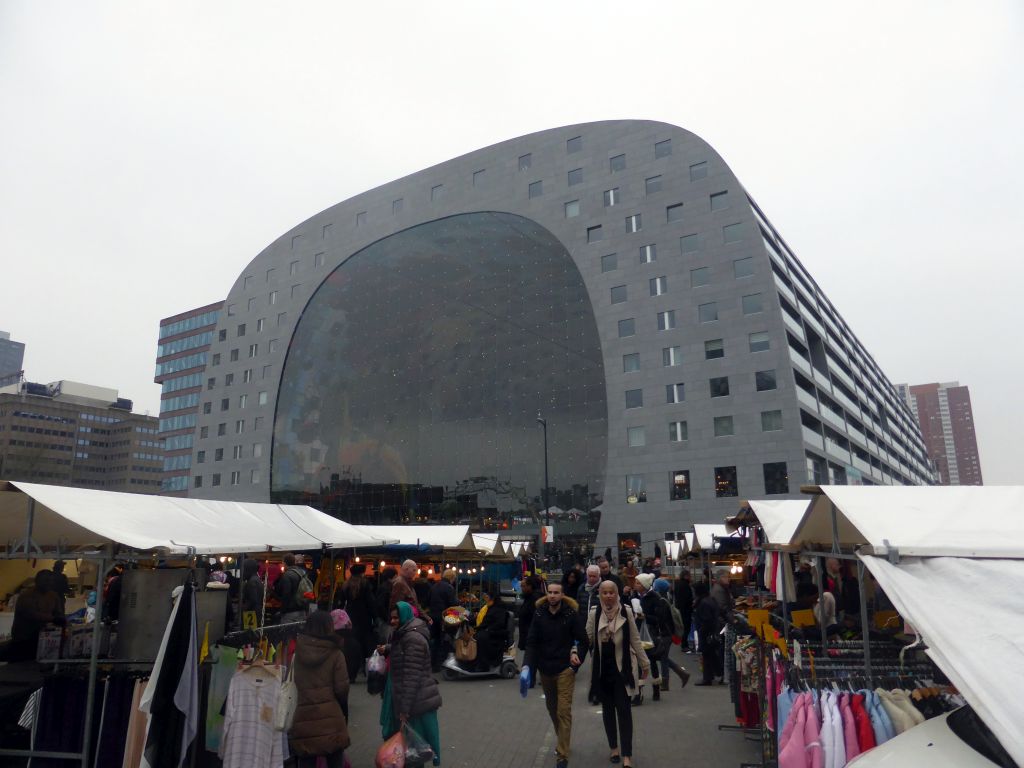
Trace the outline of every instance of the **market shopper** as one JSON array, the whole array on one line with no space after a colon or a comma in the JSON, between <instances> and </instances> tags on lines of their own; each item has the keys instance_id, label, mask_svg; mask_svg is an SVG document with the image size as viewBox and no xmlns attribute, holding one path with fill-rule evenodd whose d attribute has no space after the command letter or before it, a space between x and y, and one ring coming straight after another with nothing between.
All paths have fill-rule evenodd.
<instances>
[{"instance_id":1,"label":"market shopper","mask_svg":"<svg viewBox=\"0 0 1024 768\"><path fill-rule=\"evenodd\" d=\"M36 573L34 585L21 591L16 602L7 659L11 661L35 660L40 633L49 623L64 627L65 619L62 609L63 601L61 595L57 591L53 572L47 569L42 569Z\"/></svg>"},{"instance_id":2,"label":"market shopper","mask_svg":"<svg viewBox=\"0 0 1024 768\"><path fill-rule=\"evenodd\" d=\"M280 624L291 623L305 620L308 610L309 601L303 589L304 581L308 582L309 578L303 565L304 561L301 555L288 552L283 555L284 571L274 584L274 592L281 604Z\"/></svg>"},{"instance_id":3,"label":"market shopper","mask_svg":"<svg viewBox=\"0 0 1024 768\"><path fill-rule=\"evenodd\" d=\"M580 612L582 616L589 616L592 609L596 608L599 604L599 589L601 581L600 567L596 565L589 565L586 570L584 583L581 586L576 599L580 606Z\"/></svg>"},{"instance_id":4,"label":"market shopper","mask_svg":"<svg viewBox=\"0 0 1024 768\"><path fill-rule=\"evenodd\" d=\"M722 627L718 603L712 598L707 583L701 582L694 586L696 601L694 615L697 626L699 648L702 656L702 680L695 685L703 686L712 685L717 677L720 681L724 675L724 664L723 643L719 634Z\"/></svg>"},{"instance_id":5,"label":"market shopper","mask_svg":"<svg viewBox=\"0 0 1024 768\"><path fill-rule=\"evenodd\" d=\"M242 580L241 609L243 618L248 611L255 614L257 627L264 619L264 603L265 591L263 582L259 574L259 563L253 559L245 559L242 564Z\"/></svg>"},{"instance_id":6,"label":"market shopper","mask_svg":"<svg viewBox=\"0 0 1024 768\"><path fill-rule=\"evenodd\" d=\"M359 647L353 649L353 653L361 654L362 659L369 656L375 644L373 623L375 610L372 584L365 577L365 565L356 563L351 566L349 578L336 594L334 603L336 608L344 609L352 622L352 644ZM356 676L350 666L350 678L354 682ZM358 666L354 672L358 673Z\"/></svg>"},{"instance_id":7,"label":"market shopper","mask_svg":"<svg viewBox=\"0 0 1024 768\"><path fill-rule=\"evenodd\" d=\"M684 570L680 574L676 580L674 590L675 605L683 619L685 634L683 638L683 646L684 652L688 652L688 644L693 622L694 595L689 572Z\"/></svg>"},{"instance_id":8,"label":"market shopper","mask_svg":"<svg viewBox=\"0 0 1024 768\"><path fill-rule=\"evenodd\" d=\"M391 613L392 636L390 644L378 646L378 651L390 658L380 717L383 738L388 739L406 724L431 745L434 752L433 765L440 765L441 746L437 711L442 705L438 684L431 674L429 639L429 631L425 622L414 616L412 606L404 601L398 601Z\"/></svg>"},{"instance_id":9,"label":"market shopper","mask_svg":"<svg viewBox=\"0 0 1024 768\"><path fill-rule=\"evenodd\" d=\"M290 749L298 758L298 768L316 768L319 757L325 758L328 768L342 768L344 761L343 751L350 745L348 726L344 712L347 708L349 681L346 663L339 640L335 635L334 625L330 612L318 611L310 615L296 639L295 666L295 683L298 690L298 702L289 736Z\"/></svg>"},{"instance_id":10,"label":"market shopper","mask_svg":"<svg viewBox=\"0 0 1024 768\"><path fill-rule=\"evenodd\" d=\"M632 763L632 738L633 726L630 700L638 693L638 681L649 675L650 663L641 646L636 621L631 609L621 603L616 584L610 580L599 585L599 603L588 613L586 628L589 646L593 654L589 699L593 703L601 703L605 731L613 763L621 762L628 768Z\"/></svg>"},{"instance_id":11,"label":"market shopper","mask_svg":"<svg viewBox=\"0 0 1024 768\"><path fill-rule=\"evenodd\" d=\"M690 675L686 670L669 657L674 626L670 608L664 597L653 589L654 574L642 573L635 578L636 593L639 597L643 617L654 645L647 653L647 657L660 671L660 678L652 681L654 700L660 700L660 692L669 690L668 679L669 669L678 675L683 687L689 682ZM669 586L666 580L657 580L662 582L663 591L667 592Z\"/></svg>"},{"instance_id":12,"label":"market shopper","mask_svg":"<svg viewBox=\"0 0 1024 768\"><path fill-rule=\"evenodd\" d=\"M521 589L523 601L518 611L518 649L525 652L530 629L536 609L536 604L541 595L542 581L537 575L530 575L522 581Z\"/></svg>"},{"instance_id":13,"label":"market shopper","mask_svg":"<svg viewBox=\"0 0 1024 768\"><path fill-rule=\"evenodd\" d=\"M620 599L623 595L623 588L625 583L623 579L612 570L610 562L607 557L601 556L596 559L599 570L601 581L609 580L616 584L620 594Z\"/></svg>"},{"instance_id":14,"label":"market shopper","mask_svg":"<svg viewBox=\"0 0 1024 768\"><path fill-rule=\"evenodd\" d=\"M430 626L431 632L432 668L433 672L439 672L446 655L443 615L444 611L458 604L455 590L456 570L449 568L443 571L441 579L431 586L429 606L433 622Z\"/></svg>"},{"instance_id":15,"label":"market shopper","mask_svg":"<svg viewBox=\"0 0 1024 768\"><path fill-rule=\"evenodd\" d=\"M487 597L486 605L477 616L476 623L477 656L476 665L478 669L488 670L498 665L510 644L510 640L508 632L508 609L501 600L495 588Z\"/></svg>"},{"instance_id":16,"label":"market shopper","mask_svg":"<svg viewBox=\"0 0 1024 768\"><path fill-rule=\"evenodd\" d=\"M586 631L575 600L563 597L561 583L548 583L546 595L538 600L528 637L522 679L527 680L534 668L539 674L547 708L557 736L556 757L556 768L567 768L570 753L572 718L572 703L576 673L586 654L587 644Z\"/></svg>"},{"instance_id":17,"label":"market shopper","mask_svg":"<svg viewBox=\"0 0 1024 768\"><path fill-rule=\"evenodd\" d=\"M418 599L413 585L419 570L417 563L410 558L403 562L399 573L392 582L389 601L392 611L397 602L404 601L413 607L422 615L423 608Z\"/></svg>"},{"instance_id":18,"label":"market shopper","mask_svg":"<svg viewBox=\"0 0 1024 768\"><path fill-rule=\"evenodd\" d=\"M581 573L577 568L573 567L566 571L561 578L561 582L564 596L578 601L578 594L582 584Z\"/></svg>"}]
</instances>

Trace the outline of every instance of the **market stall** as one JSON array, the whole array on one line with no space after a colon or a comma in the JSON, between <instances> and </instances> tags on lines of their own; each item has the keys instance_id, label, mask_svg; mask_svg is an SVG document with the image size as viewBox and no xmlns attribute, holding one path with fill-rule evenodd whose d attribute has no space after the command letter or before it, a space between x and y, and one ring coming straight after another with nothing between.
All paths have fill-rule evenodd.
<instances>
[{"instance_id":1,"label":"market stall","mask_svg":"<svg viewBox=\"0 0 1024 768\"><path fill-rule=\"evenodd\" d=\"M167 565L175 561L194 566L196 555L381 546L385 542L308 507L171 498L50 486L18 482L1 482L0 487L0 561L59 557L97 563L96 602L88 658L79 662L87 665L87 687L82 696L82 728L70 748L38 750L0 750L0 755L16 757L44 756L90 764L93 751L95 694L103 633L96 630L104 614L104 591L99 581L113 559L145 559ZM170 568L160 571L191 592L189 567L176 572ZM58 651L52 662L53 668L73 666L77 659L63 659ZM104 667L126 662L138 667L140 659L105 658ZM194 611L189 621L195 623Z\"/></svg>"}]
</instances>

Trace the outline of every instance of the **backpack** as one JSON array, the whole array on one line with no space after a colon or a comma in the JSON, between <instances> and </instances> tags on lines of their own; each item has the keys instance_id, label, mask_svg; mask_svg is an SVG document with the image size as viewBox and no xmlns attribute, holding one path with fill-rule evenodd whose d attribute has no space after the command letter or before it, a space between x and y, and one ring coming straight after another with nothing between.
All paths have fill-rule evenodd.
<instances>
[{"instance_id":1,"label":"backpack","mask_svg":"<svg viewBox=\"0 0 1024 768\"><path fill-rule=\"evenodd\" d=\"M685 634L685 624L678 608L663 597L660 598L669 606L672 619L673 627L673 635L678 637L683 638Z\"/></svg>"},{"instance_id":2,"label":"backpack","mask_svg":"<svg viewBox=\"0 0 1024 768\"><path fill-rule=\"evenodd\" d=\"M299 576L299 578L294 597L294 604L299 609L305 609L312 602L309 598L305 597L305 593L312 593L314 590L314 586L304 568Z\"/></svg>"}]
</instances>

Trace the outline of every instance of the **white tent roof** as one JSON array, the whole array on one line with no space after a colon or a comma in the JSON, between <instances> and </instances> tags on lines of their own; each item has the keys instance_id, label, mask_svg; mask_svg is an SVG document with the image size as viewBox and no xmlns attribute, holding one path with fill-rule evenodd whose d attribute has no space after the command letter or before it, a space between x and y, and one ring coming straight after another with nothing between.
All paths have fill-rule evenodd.
<instances>
[{"instance_id":1,"label":"white tent roof","mask_svg":"<svg viewBox=\"0 0 1024 768\"><path fill-rule=\"evenodd\" d=\"M476 547L468 525L448 526L394 526L356 525L356 529L368 535L404 545L428 545L434 547L441 547L446 550L455 550L475 553Z\"/></svg>"},{"instance_id":2,"label":"white tent roof","mask_svg":"<svg viewBox=\"0 0 1024 768\"><path fill-rule=\"evenodd\" d=\"M503 542L499 541L499 533L474 533L472 536L476 549L483 555L487 557L503 558L507 558L508 554Z\"/></svg>"},{"instance_id":3,"label":"white tent roof","mask_svg":"<svg viewBox=\"0 0 1024 768\"><path fill-rule=\"evenodd\" d=\"M690 542L692 550L700 549L705 550L710 550L713 546L714 537L724 538L732 536L724 524L694 524L694 541Z\"/></svg>"},{"instance_id":4,"label":"white tent roof","mask_svg":"<svg viewBox=\"0 0 1024 768\"><path fill-rule=\"evenodd\" d=\"M308 507L153 496L17 482L0 483L0 540L6 550L9 542L24 541L31 511L33 544L46 552L117 544L139 552L155 551L169 554L243 552L320 549L324 545L335 547L378 546L383 542L359 532L347 524Z\"/></svg>"},{"instance_id":5,"label":"white tent roof","mask_svg":"<svg viewBox=\"0 0 1024 768\"><path fill-rule=\"evenodd\" d=\"M883 557L862 556L863 560L897 610L923 636L929 647L928 653L956 686L1018 764L1024 766L1024 701L1019 694L1024 688L1024 594L1024 560L980 559L961 557L902 558L896 566ZM981 525L981 530L993 536L998 525Z\"/></svg>"},{"instance_id":6,"label":"white tent roof","mask_svg":"<svg viewBox=\"0 0 1024 768\"><path fill-rule=\"evenodd\" d=\"M1024 557L1024 486L821 486L822 495L816 496L809 506L792 539L796 543L832 543L831 505L835 503L840 543L853 545L868 544L880 553L887 547L896 547L902 555L943 555L989 557Z\"/></svg>"},{"instance_id":7,"label":"white tent roof","mask_svg":"<svg viewBox=\"0 0 1024 768\"><path fill-rule=\"evenodd\" d=\"M747 502L753 511L764 532L768 544L783 547L788 546L792 543L794 535L809 505L808 500L751 500Z\"/></svg>"}]
</instances>

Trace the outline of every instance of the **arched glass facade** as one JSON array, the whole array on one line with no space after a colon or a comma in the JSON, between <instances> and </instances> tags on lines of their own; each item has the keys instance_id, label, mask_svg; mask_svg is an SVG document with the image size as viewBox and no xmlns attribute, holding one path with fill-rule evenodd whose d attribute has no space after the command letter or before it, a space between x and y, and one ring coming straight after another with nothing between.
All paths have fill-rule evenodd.
<instances>
[{"instance_id":1,"label":"arched glass facade","mask_svg":"<svg viewBox=\"0 0 1024 768\"><path fill-rule=\"evenodd\" d=\"M413 227L376 242L346 260L316 290L303 313L289 347L281 381L274 426L271 487L273 502L312 503L352 523L461 522L488 529L525 524L541 510L544 478L543 433L537 419L539 411L548 422L550 503L572 513L580 528L595 530L602 497L607 445L607 413L602 353L588 293L569 252L551 233L533 221L509 213L483 212L457 215Z\"/></svg>"}]
</instances>

